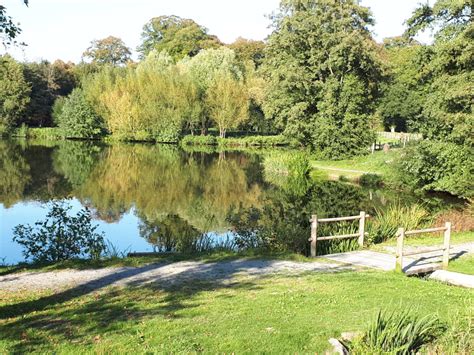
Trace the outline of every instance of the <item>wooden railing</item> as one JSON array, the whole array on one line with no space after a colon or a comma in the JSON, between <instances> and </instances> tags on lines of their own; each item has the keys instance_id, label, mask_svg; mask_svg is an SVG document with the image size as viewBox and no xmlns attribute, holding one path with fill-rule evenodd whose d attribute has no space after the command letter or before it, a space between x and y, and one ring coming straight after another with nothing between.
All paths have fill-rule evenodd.
<instances>
[{"instance_id":1,"label":"wooden railing","mask_svg":"<svg viewBox=\"0 0 474 355\"><path fill-rule=\"evenodd\" d=\"M397 241L396 264L396 270L401 272L403 269L403 258L407 256L411 256L416 255L439 251L443 251L442 266L445 271L448 268L450 251L450 241L452 226L451 222L446 222L445 227L431 228L421 230L417 230L407 231L403 228L399 228L397 234ZM419 250L414 252L404 253L404 240L406 236L416 235L420 234L431 233L436 233L439 232L444 232L444 243L442 248L434 249L427 249Z\"/></svg>"},{"instance_id":2,"label":"wooden railing","mask_svg":"<svg viewBox=\"0 0 474 355\"><path fill-rule=\"evenodd\" d=\"M309 240L311 243L311 256L316 258L316 253L317 241L333 240L354 238L358 238L358 243L361 248L364 244L364 238L367 234L365 231L365 220L371 217L364 212L362 210L358 216L354 216L333 218L322 218L318 219L317 215L313 215L310 221L311 223L311 237ZM329 236L317 237L318 223L325 223L345 221L352 221L355 220L359 220L359 229L358 233L343 235Z\"/></svg>"}]
</instances>

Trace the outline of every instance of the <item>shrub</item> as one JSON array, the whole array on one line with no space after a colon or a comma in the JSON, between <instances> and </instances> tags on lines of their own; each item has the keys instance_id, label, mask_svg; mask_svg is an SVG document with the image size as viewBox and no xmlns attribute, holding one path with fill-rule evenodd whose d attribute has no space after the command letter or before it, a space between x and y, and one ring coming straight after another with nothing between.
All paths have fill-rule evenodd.
<instances>
[{"instance_id":1,"label":"shrub","mask_svg":"<svg viewBox=\"0 0 474 355\"><path fill-rule=\"evenodd\" d=\"M382 353L393 354L409 354L416 353L422 346L430 343L439 336L445 327L439 323L436 317L429 315L422 317L413 316L410 312L406 311L388 313L380 311L360 339L351 346L351 353L358 354L378 354Z\"/></svg>"},{"instance_id":2,"label":"shrub","mask_svg":"<svg viewBox=\"0 0 474 355\"><path fill-rule=\"evenodd\" d=\"M101 120L94 111L91 106L85 98L82 91L79 89L75 89L64 103L61 114L58 118L58 124L60 128L64 133L65 136L69 138L98 138L103 132L103 124Z\"/></svg>"},{"instance_id":3,"label":"shrub","mask_svg":"<svg viewBox=\"0 0 474 355\"><path fill-rule=\"evenodd\" d=\"M362 186L371 187L381 187L383 184L383 180L381 176L380 175L368 173L369 174L364 174L360 177L359 182Z\"/></svg>"},{"instance_id":4,"label":"shrub","mask_svg":"<svg viewBox=\"0 0 474 355\"><path fill-rule=\"evenodd\" d=\"M28 225L17 225L14 229L14 235L13 240L24 247L23 253L26 259L32 259L36 262L56 262L86 256L90 258L99 258L101 254L105 249L105 243L103 234L96 233L97 225L93 226L91 223L91 212L87 209L83 209L78 212L76 216L70 216L68 213L72 207L59 202L53 202L47 215L45 220L36 222L34 226Z\"/></svg>"},{"instance_id":5,"label":"shrub","mask_svg":"<svg viewBox=\"0 0 474 355\"><path fill-rule=\"evenodd\" d=\"M429 215L427 211L422 206L415 204L411 206L403 206L398 202L389 206L384 210L376 209L376 217L374 222L370 227L369 233L370 235L370 241L376 243L380 243L389 239L395 238L398 228L402 227L408 229L416 229L422 227L427 222Z\"/></svg>"},{"instance_id":6,"label":"shrub","mask_svg":"<svg viewBox=\"0 0 474 355\"><path fill-rule=\"evenodd\" d=\"M41 128L29 128L28 131L28 136L29 138L33 138L49 140L63 139L64 137L64 133L60 128L56 127L45 127Z\"/></svg>"},{"instance_id":7,"label":"shrub","mask_svg":"<svg viewBox=\"0 0 474 355\"><path fill-rule=\"evenodd\" d=\"M57 126L59 123L60 119L64 106L65 102L66 104L67 99L66 97L60 96L55 101L52 108L52 115L53 121Z\"/></svg>"},{"instance_id":8,"label":"shrub","mask_svg":"<svg viewBox=\"0 0 474 355\"><path fill-rule=\"evenodd\" d=\"M187 135L182 138L181 143L181 144L186 146L191 145L199 145L197 146L204 145L217 145L217 138L213 136L205 135Z\"/></svg>"},{"instance_id":9,"label":"shrub","mask_svg":"<svg viewBox=\"0 0 474 355\"><path fill-rule=\"evenodd\" d=\"M468 147L446 142L424 141L417 145L408 149L404 158L400 163L400 168L403 172L404 182L412 187L426 191L444 191L460 197L469 198L474 197L474 186L472 183L472 177L474 174L474 157L473 149Z\"/></svg>"}]
</instances>

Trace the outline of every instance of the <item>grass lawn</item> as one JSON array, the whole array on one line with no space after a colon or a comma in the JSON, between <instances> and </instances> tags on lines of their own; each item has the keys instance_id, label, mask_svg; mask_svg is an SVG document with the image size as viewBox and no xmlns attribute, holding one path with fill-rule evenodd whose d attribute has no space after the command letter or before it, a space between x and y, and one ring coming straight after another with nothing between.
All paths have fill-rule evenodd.
<instances>
[{"instance_id":1,"label":"grass lawn","mask_svg":"<svg viewBox=\"0 0 474 355\"><path fill-rule=\"evenodd\" d=\"M463 256L458 259L453 261L449 263L449 271L452 271L467 274L474 275L474 255L466 255L468 256Z\"/></svg>"},{"instance_id":2,"label":"grass lawn","mask_svg":"<svg viewBox=\"0 0 474 355\"><path fill-rule=\"evenodd\" d=\"M436 314L439 320L447 324L448 329L438 343L439 349L446 353L471 352L474 348L472 336L467 330L468 317L473 315L474 291L392 273L374 272L343 272L334 274L315 273L302 276L275 276L261 279L241 278L230 284L217 281L212 283L189 282L173 289L163 289L157 286L145 286L133 288L98 290L92 293L78 290L55 295L49 292L26 292L10 293L0 290L0 353L85 353L216 352L320 353L328 348L328 339L346 331L361 330L380 308L395 311L409 309L420 315Z\"/></svg>"},{"instance_id":3,"label":"grass lawn","mask_svg":"<svg viewBox=\"0 0 474 355\"><path fill-rule=\"evenodd\" d=\"M315 169L326 171L333 177L344 176L350 179L357 179L365 173L372 173L381 175L387 178L389 178L396 173L395 168L395 162L401 154L402 149L394 149L386 153L379 151L368 155L356 157L352 159L336 161L330 160L315 160L311 161L311 166Z\"/></svg>"},{"instance_id":4,"label":"grass lawn","mask_svg":"<svg viewBox=\"0 0 474 355\"><path fill-rule=\"evenodd\" d=\"M406 237L404 241L404 245L409 246L428 246L443 245L443 233L438 234L428 234L413 236ZM451 236L451 245L462 244L472 242L474 242L474 231L469 232L453 232ZM385 246L390 246L395 247L397 243L396 239L392 239L383 243L374 245L370 249L377 250L383 250Z\"/></svg>"}]
</instances>

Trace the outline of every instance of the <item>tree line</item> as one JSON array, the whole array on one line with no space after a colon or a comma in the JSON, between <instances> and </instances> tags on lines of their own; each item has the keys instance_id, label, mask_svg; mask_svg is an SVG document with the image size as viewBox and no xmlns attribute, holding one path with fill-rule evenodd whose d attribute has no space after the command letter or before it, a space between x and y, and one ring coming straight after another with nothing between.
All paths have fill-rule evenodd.
<instances>
[{"instance_id":1,"label":"tree line","mask_svg":"<svg viewBox=\"0 0 474 355\"><path fill-rule=\"evenodd\" d=\"M5 132L24 123L30 126L57 126L70 138L96 138L107 134L122 140L176 142L185 134L206 134L216 130L222 138L231 130L287 135L323 158L344 158L366 153L378 130L387 129L422 133L427 140L406 154L406 172L410 182L424 189L446 191L467 197L474 195L468 178L472 174L473 132L473 35L472 2L468 0L452 1L438 0L433 6L421 5L406 22L407 28L403 35L376 44L369 29L374 20L369 10L351 0L282 0L278 11L271 17L273 32L265 42L240 39L227 46L193 20L170 16L153 17L143 28L138 62L131 61L130 50L119 38L111 37L93 41L83 55L84 61L77 65L61 63L19 63L5 55L0 60L0 125ZM417 33L430 28L434 33L434 44L424 45L413 40Z\"/></svg>"}]
</instances>

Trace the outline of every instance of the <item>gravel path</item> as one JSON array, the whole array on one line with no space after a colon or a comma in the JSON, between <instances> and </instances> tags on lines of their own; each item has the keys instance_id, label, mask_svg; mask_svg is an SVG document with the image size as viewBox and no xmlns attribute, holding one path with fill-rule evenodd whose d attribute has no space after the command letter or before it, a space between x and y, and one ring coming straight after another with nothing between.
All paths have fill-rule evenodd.
<instances>
[{"instance_id":1,"label":"gravel path","mask_svg":"<svg viewBox=\"0 0 474 355\"><path fill-rule=\"evenodd\" d=\"M251 277L260 277L275 274L289 274L293 275L308 272L334 272L353 269L352 267L335 264L318 262L304 263L285 261L257 260L242 260L208 263L193 261L170 263L161 263L148 265L140 267L126 267L80 270L66 270L51 272L27 272L0 276L0 291L43 290L61 290L76 287L80 288L97 289L110 286L137 286L149 284L155 284L161 287L168 287L190 281L211 281L224 284L231 283L236 276Z\"/></svg>"}]
</instances>

